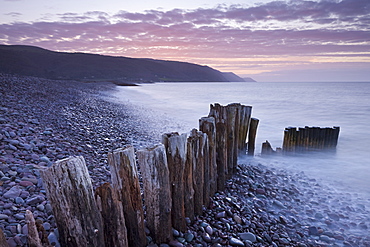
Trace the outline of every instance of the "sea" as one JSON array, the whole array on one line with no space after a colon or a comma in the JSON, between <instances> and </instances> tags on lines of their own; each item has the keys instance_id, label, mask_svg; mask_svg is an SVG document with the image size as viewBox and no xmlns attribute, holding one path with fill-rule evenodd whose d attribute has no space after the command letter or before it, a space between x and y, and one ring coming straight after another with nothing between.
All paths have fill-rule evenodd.
<instances>
[{"instance_id":1,"label":"sea","mask_svg":"<svg viewBox=\"0 0 370 247\"><path fill-rule=\"evenodd\" d=\"M242 162L252 162L297 172L303 172L308 176L319 180L337 190L358 194L370 203L370 82L234 82L228 83L164 83L142 84L136 87L118 87L110 94L118 102L135 107L137 115L142 115L142 120L148 122L147 127L167 132L177 131L184 134L194 128L198 128L199 118L208 115L210 104L218 103L225 105L232 103L239 103L252 106L252 117L259 119L256 143L256 154L253 158L243 157ZM284 129L291 126L296 127L312 126L323 127L340 126L340 133L336 150L331 152L319 152L293 156L273 156L267 157L261 156L261 146L264 141L268 140L274 148L282 147Z\"/></svg>"}]
</instances>

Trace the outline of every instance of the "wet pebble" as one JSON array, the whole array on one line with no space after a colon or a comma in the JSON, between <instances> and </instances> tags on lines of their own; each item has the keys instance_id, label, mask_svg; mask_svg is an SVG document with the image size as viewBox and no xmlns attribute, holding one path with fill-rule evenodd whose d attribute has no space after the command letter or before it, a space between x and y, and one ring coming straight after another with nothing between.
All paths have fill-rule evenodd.
<instances>
[{"instance_id":1,"label":"wet pebble","mask_svg":"<svg viewBox=\"0 0 370 247\"><path fill-rule=\"evenodd\" d=\"M244 245L244 243L238 239L236 238L231 238L229 242L230 245L235 246L241 246L243 247Z\"/></svg>"},{"instance_id":2,"label":"wet pebble","mask_svg":"<svg viewBox=\"0 0 370 247\"><path fill-rule=\"evenodd\" d=\"M239 233L240 238L243 240L247 240L252 242L252 243L256 242L256 237L253 233L247 232L243 233Z\"/></svg>"}]
</instances>

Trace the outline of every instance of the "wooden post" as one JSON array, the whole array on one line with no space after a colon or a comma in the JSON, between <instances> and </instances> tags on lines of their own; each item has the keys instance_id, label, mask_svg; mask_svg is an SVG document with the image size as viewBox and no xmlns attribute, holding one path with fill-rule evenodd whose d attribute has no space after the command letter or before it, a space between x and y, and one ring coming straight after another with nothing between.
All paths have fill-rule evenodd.
<instances>
[{"instance_id":1,"label":"wooden post","mask_svg":"<svg viewBox=\"0 0 370 247\"><path fill-rule=\"evenodd\" d=\"M297 136L296 151L297 152L303 153L301 152L303 152L305 148L304 149L305 143L304 144L305 140L305 128L298 128Z\"/></svg>"},{"instance_id":2,"label":"wooden post","mask_svg":"<svg viewBox=\"0 0 370 247\"><path fill-rule=\"evenodd\" d=\"M28 246L37 247L42 247L42 244L39 235L34 217L31 211L27 210L26 209L25 218L28 229L28 233L27 238Z\"/></svg>"},{"instance_id":3,"label":"wooden post","mask_svg":"<svg viewBox=\"0 0 370 247\"><path fill-rule=\"evenodd\" d=\"M194 200L194 213L197 215L202 215L203 211L204 193L204 177L205 151L207 148L207 138L208 140L207 134L204 133L195 129L193 129L190 134L188 141L191 143L193 163L193 178Z\"/></svg>"},{"instance_id":4,"label":"wooden post","mask_svg":"<svg viewBox=\"0 0 370 247\"><path fill-rule=\"evenodd\" d=\"M310 151L313 144L313 128L308 126L305 127L305 128L307 132L307 137L305 151Z\"/></svg>"},{"instance_id":5,"label":"wooden post","mask_svg":"<svg viewBox=\"0 0 370 247\"><path fill-rule=\"evenodd\" d=\"M334 140L335 132L334 128L330 128L329 131L329 139L328 137L329 141L329 148L333 148L334 146Z\"/></svg>"},{"instance_id":6,"label":"wooden post","mask_svg":"<svg viewBox=\"0 0 370 247\"><path fill-rule=\"evenodd\" d=\"M0 230L0 246L3 247L9 247L8 242L7 244L6 238L2 229L1 227Z\"/></svg>"},{"instance_id":7,"label":"wooden post","mask_svg":"<svg viewBox=\"0 0 370 247\"><path fill-rule=\"evenodd\" d=\"M264 155L270 155L274 153L275 152L271 146L271 145L266 139L266 142L262 143L262 149L261 154Z\"/></svg>"},{"instance_id":8,"label":"wooden post","mask_svg":"<svg viewBox=\"0 0 370 247\"><path fill-rule=\"evenodd\" d=\"M226 177L227 167L227 135L226 124L222 121L223 122L218 122L216 125L216 154L217 176L217 189L222 192L225 188Z\"/></svg>"},{"instance_id":9,"label":"wooden post","mask_svg":"<svg viewBox=\"0 0 370 247\"><path fill-rule=\"evenodd\" d=\"M238 143L238 150L241 155L245 155L246 153L247 145L246 143L251 121L251 115L252 107L250 106L240 105L239 110L240 120L239 127L239 131L238 136L239 134Z\"/></svg>"},{"instance_id":10,"label":"wooden post","mask_svg":"<svg viewBox=\"0 0 370 247\"><path fill-rule=\"evenodd\" d=\"M184 172L184 204L185 216L189 218L192 222L195 219L194 202L194 168L196 165L196 159L195 154L193 150L193 143L192 139L193 139L191 136L193 131L197 132L197 130L192 130L187 140L187 154Z\"/></svg>"},{"instance_id":11,"label":"wooden post","mask_svg":"<svg viewBox=\"0 0 370 247\"><path fill-rule=\"evenodd\" d=\"M112 187L109 183L105 183L97 188L95 192L95 197L98 207L103 219L104 235L105 247L128 247L127 231L126 227L125 222L124 212L122 202L118 200L117 195L117 191L114 191Z\"/></svg>"},{"instance_id":12,"label":"wooden post","mask_svg":"<svg viewBox=\"0 0 370 247\"><path fill-rule=\"evenodd\" d=\"M339 126L334 126L333 128L334 130L334 134L333 145L334 149L337 145L339 136L340 128Z\"/></svg>"},{"instance_id":13,"label":"wooden post","mask_svg":"<svg viewBox=\"0 0 370 247\"><path fill-rule=\"evenodd\" d=\"M319 146L319 136L320 128L318 127L313 127L313 144L311 149L314 151L317 151Z\"/></svg>"},{"instance_id":14,"label":"wooden post","mask_svg":"<svg viewBox=\"0 0 370 247\"><path fill-rule=\"evenodd\" d=\"M289 128L285 128L284 132L283 147L283 151L284 153L288 153L292 151L291 142L291 127L287 127Z\"/></svg>"},{"instance_id":15,"label":"wooden post","mask_svg":"<svg viewBox=\"0 0 370 247\"><path fill-rule=\"evenodd\" d=\"M319 143L318 148L321 150L323 150L325 147L324 143L325 139L325 128L320 128L319 131L320 131L319 134Z\"/></svg>"},{"instance_id":16,"label":"wooden post","mask_svg":"<svg viewBox=\"0 0 370 247\"><path fill-rule=\"evenodd\" d=\"M113 189L117 192L118 198L122 203L124 212L125 224L127 228L128 245L131 246L143 247L147 245L147 241L144 226L144 217L143 208L137 169L135 159L134 149L131 145L127 147L115 150L111 153L108 153L108 161L110 165L112 184Z\"/></svg>"},{"instance_id":17,"label":"wooden post","mask_svg":"<svg viewBox=\"0 0 370 247\"><path fill-rule=\"evenodd\" d=\"M250 123L248 139L248 155L253 156L254 156L255 146L255 144L257 129L259 121L259 120L255 118L251 118Z\"/></svg>"},{"instance_id":18,"label":"wooden post","mask_svg":"<svg viewBox=\"0 0 370 247\"><path fill-rule=\"evenodd\" d=\"M327 148L329 148L330 144L330 129L332 128L327 127L325 128L324 129L324 146L325 150Z\"/></svg>"},{"instance_id":19,"label":"wooden post","mask_svg":"<svg viewBox=\"0 0 370 247\"><path fill-rule=\"evenodd\" d=\"M94 197L93 188L89 174L82 156L72 157L58 161L48 168L40 171L43 179L48 198L50 200L60 236L59 240L62 246L104 246L104 239L103 224Z\"/></svg>"},{"instance_id":20,"label":"wooden post","mask_svg":"<svg viewBox=\"0 0 370 247\"><path fill-rule=\"evenodd\" d=\"M172 240L171 204L172 204L169 175L169 171L167 162L167 158L164 145L160 144L153 147L143 149L137 151L138 163L142 174L146 213L147 225L156 243L158 244L168 242Z\"/></svg>"},{"instance_id":21,"label":"wooden post","mask_svg":"<svg viewBox=\"0 0 370 247\"><path fill-rule=\"evenodd\" d=\"M307 126L304 128L302 128L303 134L302 133L303 138L302 145L303 143L302 152L306 152L308 149L308 148L310 141L310 132L308 127Z\"/></svg>"},{"instance_id":22,"label":"wooden post","mask_svg":"<svg viewBox=\"0 0 370 247\"><path fill-rule=\"evenodd\" d=\"M289 129L290 133L290 142L291 152L294 153L296 152L297 138L297 129L294 127Z\"/></svg>"},{"instance_id":23,"label":"wooden post","mask_svg":"<svg viewBox=\"0 0 370 247\"><path fill-rule=\"evenodd\" d=\"M208 171L208 177L205 173L205 187L209 185L209 194L207 195L212 197L216 192L217 190L217 175L216 152L216 130L215 119L212 117L202 117L199 121L199 127L201 131L207 134L208 138L208 145L209 149L208 156L208 170L206 167L204 171ZM209 180L207 181L206 182L206 177ZM208 206L207 203L206 206Z\"/></svg>"},{"instance_id":24,"label":"wooden post","mask_svg":"<svg viewBox=\"0 0 370 247\"><path fill-rule=\"evenodd\" d=\"M179 135L178 133L169 133L162 135L162 142L166 149L167 157L167 161L169 169L170 184L172 185L171 189L172 201L172 224L175 229L181 231L185 231L186 229L185 213L184 202L184 175L187 150L186 152L187 144L187 139L186 134Z\"/></svg>"},{"instance_id":25,"label":"wooden post","mask_svg":"<svg viewBox=\"0 0 370 247\"><path fill-rule=\"evenodd\" d=\"M284 130L283 145L282 147L283 153L289 152L289 147L290 133L288 128L285 128Z\"/></svg>"},{"instance_id":26,"label":"wooden post","mask_svg":"<svg viewBox=\"0 0 370 247\"><path fill-rule=\"evenodd\" d=\"M214 117L216 125L216 154L217 176L217 186L218 190L223 191L225 187L226 176L228 172L227 157L227 136L226 115L226 108L218 104L212 105L211 103L209 117Z\"/></svg>"},{"instance_id":27,"label":"wooden post","mask_svg":"<svg viewBox=\"0 0 370 247\"><path fill-rule=\"evenodd\" d=\"M239 121L238 104L230 104L226 106L226 114L227 138L228 136L227 142L228 174L230 178L232 176L231 175L235 173L237 165L238 147L238 141L236 133L238 133L239 126L238 125Z\"/></svg>"}]
</instances>

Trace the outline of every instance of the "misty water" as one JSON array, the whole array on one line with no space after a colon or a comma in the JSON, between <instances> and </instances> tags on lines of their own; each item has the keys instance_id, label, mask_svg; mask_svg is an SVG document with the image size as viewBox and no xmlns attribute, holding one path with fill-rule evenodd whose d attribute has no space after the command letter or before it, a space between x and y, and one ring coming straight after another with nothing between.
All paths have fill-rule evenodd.
<instances>
[{"instance_id":1,"label":"misty water","mask_svg":"<svg viewBox=\"0 0 370 247\"><path fill-rule=\"evenodd\" d=\"M208 115L210 104L219 103L224 105L235 102L252 106L252 116L260 120L257 133L256 148L256 156L250 160L242 159L243 162L259 163L277 169L283 169L295 173L303 172L308 178L316 179L327 187L329 192L334 191L342 196L343 201L348 197L352 204L361 204L370 210L370 83L360 82L349 83L167 83L145 84L138 87L117 87L113 95L119 102L130 105L136 109L138 115L142 114L144 121L148 121L148 128L159 129L158 135L163 131L189 132L192 128L197 128L199 118ZM340 126L339 140L335 152L323 153L312 153L296 156L283 156L261 157L260 153L262 142L268 140L274 148L282 146L284 128L289 126L301 127L308 126L330 127ZM369 229L364 229L367 234Z\"/></svg>"}]
</instances>

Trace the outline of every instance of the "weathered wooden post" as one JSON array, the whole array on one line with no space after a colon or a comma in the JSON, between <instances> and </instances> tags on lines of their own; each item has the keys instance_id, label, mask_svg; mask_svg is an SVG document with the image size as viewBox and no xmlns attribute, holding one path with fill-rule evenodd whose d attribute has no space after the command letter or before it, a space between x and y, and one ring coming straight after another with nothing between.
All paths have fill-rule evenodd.
<instances>
[{"instance_id":1,"label":"weathered wooden post","mask_svg":"<svg viewBox=\"0 0 370 247\"><path fill-rule=\"evenodd\" d=\"M294 127L289 127L285 129L284 133L283 150L286 154L286 152L290 153L294 153L296 149L297 137L297 129Z\"/></svg>"},{"instance_id":2,"label":"weathered wooden post","mask_svg":"<svg viewBox=\"0 0 370 247\"><path fill-rule=\"evenodd\" d=\"M295 146L296 152L302 152L302 148L303 140L304 140L302 134L303 134L302 129L303 128L298 128L297 133L297 138Z\"/></svg>"},{"instance_id":3,"label":"weathered wooden post","mask_svg":"<svg viewBox=\"0 0 370 247\"><path fill-rule=\"evenodd\" d=\"M191 136L193 131L198 131L193 129L190 133L190 135L187 140L187 155L184 172L184 200L185 216L189 218L192 222L193 221L195 217L194 204L194 172L194 168L196 165L196 159L195 155L193 151L193 143L192 138Z\"/></svg>"},{"instance_id":4,"label":"weathered wooden post","mask_svg":"<svg viewBox=\"0 0 370 247\"><path fill-rule=\"evenodd\" d=\"M8 242L7 244L6 238L2 229L1 227L0 230L0 246L3 247L9 247Z\"/></svg>"},{"instance_id":5,"label":"weathered wooden post","mask_svg":"<svg viewBox=\"0 0 370 247\"><path fill-rule=\"evenodd\" d=\"M339 136L340 128L339 126L334 126L333 128L334 130L334 134L333 145L334 149L337 145Z\"/></svg>"},{"instance_id":6,"label":"weathered wooden post","mask_svg":"<svg viewBox=\"0 0 370 247\"><path fill-rule=\"evenodd\" d=\"M250 123L249 131L248 136L248 155L253 156L254 156L255 147L256 135L259 122L259 120L255 118L251 118Z\"/></svg>"},{"instance_id":7,"label":"weathered wooden post","mask_svg":"<svg viewBox=\"0 0 370 247\"><path fill-rule=\"evenodd\" d=\"M334 146L334 140L335 132L334 128L330 128L329 133L328 137L329 136L328 140L329 138L329 143L328 147L331 148L335 147Z\"/></svg>"},{"instance_id":8,"label":"weathered wooden post","mask_svg":"<svg viewBox=\"0 0 370 247\"><path fill-rule=\"evenodd\" d=\"M320 128L318 127L313 127L313 146L310 148L314 151L317 151L319 148L319 140Z\"/></svg>"},{"instance_id":9,"label":"weathered wooden post","mask_svg":"<svg viewBox=\"0 0 370 247\"><path fill-rule=\"evenodd\" d=\"M199 128L202 132L207 134L208 138L208 146L209 150L208 153L208 167L205 167L205 187L209 185L209 190L205 191L205 194L212 197L216 192L217 190L217 175L216 152L216 130L215 119L212 117L202 117L199 121Z\"/></svg>"},{"instance_id":10,"label":"weathered wooden post","mask_svg":"<svg viewBox=\"0 0 370 247\"><path fill-rule=\"evenodd\" d=\"M266 142L262 143L262 147L261 154L264 155L270 155L274 153L275 152L271 146L271 145L266 139Z\"/></svg>"},{"instance_id":11,"label":"weathered wooden post","mask_svg":"<svg viewBox=\"0 0 370 247\"><path fill-rule=\"evenodd\" d=\"M209 117L214 117L216 125L216 154L217 176L217 186L218 190L223 191L225 187L226 176L228 171L227 161L227 135L226 116L226 112L225 108L219 104L210 104L210 110Z\"/></svg>"},{"instance_id":12,"label":"weathered wooden post","mask_svg":"<svg viewBox=\"0 0 370 247\"><path fill-rule=\"evenodd\" d=\"M309 140L310 136L309 138L309 128L307 127L301 129L303 138L302 142L303 148L302 146L302 151L304 152L308 150L310 140L309 142Z\"/></svg>"},{"instance_id":13,"label":"weathered wooden post","mask_svg":"<svg viewBox=\"0 0 370 247\"><path fill-rule=\"evenodd\" d=\"M112 186L108 183L104 183L104 184L97 188L95 192L95 197L98 207L103 219L104 235L105 247L128 247L127 231L124 214L123 205L121 201L117 197L117 191L113 190Z\"/></svg>"},{"instance_id":14,"label":"weathered wooden post","mask_svg":"<svg viewBox=\"0 0 370 247\"><path fill-rule=\"evenodd\" d=\"M247 136L249 131L251 119L251 115L252 107L250 106L240 105L239 108L239 112L240 118L239 116L240 124L239 122L238 143L238 151L241 155L245 155L246 153L247 146L246 142L247 140Z\"/></svg>"},{"instance_id":15,"label":"weathered wooden post","mask_svg":"<svg viewBox=\"0 0 370 247\"><path fill-rule=\"evenodd\" d=\"M134 148L131 146L127 146L116 150L111 153L108 153L108 161L110 165L112 184L113 189L117 192L118 198L122 203L124 212L125 224L127 227L127 231L128 245L131 246L143 247L147 245L147 241L144 226L144 217L143 208L137 169L135 159Z\"/></svg>"},{"instance_id":16,"label":"weathered wooden post","mask_svg":"<svg viewBox=\"0 0 370 247\"><path fill-rule=\"evenodd\" d=\"M314 129L311 127L306 126L307 132L307 145L305 149L305 151L310 151L313 145L313 135Z\"/></svg>"},{"instance_id":17,"label":"weathered wooden post","mask_svg":"<svg viewBox=\"0 0 370 247\"><path fill-rule=\"evenodd\" d=\"M172 224L175 229L182 231L186 230L185 212L184 203L184 175L186 159L187 150L187 138L186 134L179 135L178 133L168 133L162 135L162 142L166 149L167 157L167 161L169 169L169 174L171 187L172 203Z\"/></svg>"},{"instance_id":18,"label":"weathered wooden post","mask_svg":"<svg viewBox=\"0 0 370 247\"><path fill-rule=\"evenodd\" d=\"M193 178L194 200L194 213L197 215L201 215L203 210L204 194L204 169L205 161L206 155L205 157L205 152L208 148L208 139L207 134L204 133L195 129L193 129L190 134L188 141L191 143L193 163Z\"/></svg>"},{"instance_id":19,"label":"weathered wooden post","mask_svg":"<svg viewBox=\"0 0 370 247\"><path fill-rule=\"evenodd\" d=\"M170 184L169 171L167 162L167 158L164 145L160 144L153 147L143 149L137 151L138 163L140 167L143 181L144 196L145 200L147 225L156 243L160 244L161 243L169 242L172 238L171 206L172 202Z\"/></svg>"},{"instance_id":20,"label":"weathered wooden post","mask_svg":"<svg viewBox=\"0 0 370 247\"><path fill-rule=\"evenodd\" d=\"M222 192L225 188L226 177L227 171L227 139L226 141L227 133L226 126L224 122L222 121L223 122L218 122L216 125L216 154L217 176L217 189Z\"/></svg>"},{"instance_id":21,"label":"weathered wooden post","mask_svg":"<svg viewBox=\"0 0 370 247\"><path fill-rule=\"evenodd\" d=\"M27 210L26 209L25 218L28 229L27 239L28 245L28 246L37 247L43 247L43 246L41 242L34 217L31 211Z\"/></svg>"},{"instance_id":22,"label":"weathered wooden post","mask_svg":"<svg viewBox=\"0 0 370 247\"><path fill-rule=\"evenodd\" d=\"M235 104L230 104L226 106L226 114L227 138L228 136L227 142L228 174L231 178L231 175L235 173L237 165L238 147L238 137L237 133L239 132L239 115L238 108L240 104L239 104L233 103Z\"/></svg>"},{"instance_id":23,"label":"weathered wooden post","mask_svg":"<svg viewBox=\"0 0 370 247\"><path fill-rule=\"evenodd\" d=\"M57 224L60 237L59 240L62 246L105 246L104 241L104 235L102 219L95 201L94 196L93 188L89 174L82 156L72 157L58 161L48 168L40 171L43 179L48 198L51 203Z\"/></svg>"}]
</instances>

